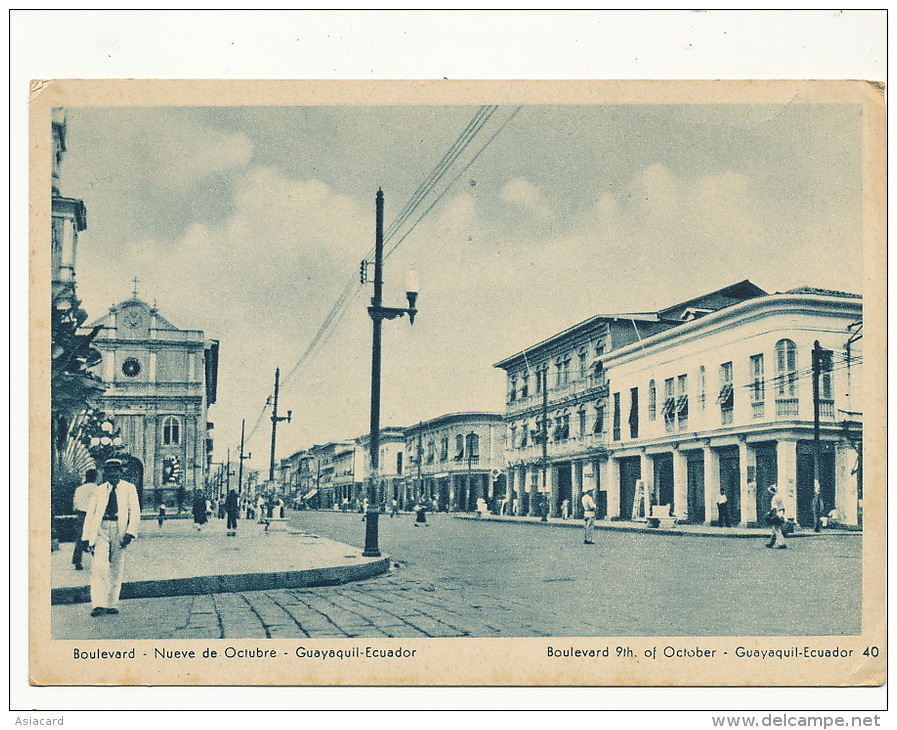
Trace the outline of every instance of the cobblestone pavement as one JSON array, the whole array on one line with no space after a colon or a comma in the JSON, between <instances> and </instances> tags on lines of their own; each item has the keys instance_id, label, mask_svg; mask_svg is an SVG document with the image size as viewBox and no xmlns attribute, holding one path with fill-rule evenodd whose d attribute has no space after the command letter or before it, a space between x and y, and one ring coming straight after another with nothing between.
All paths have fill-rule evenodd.
<instances>
[{"instance_id":1,"label":"cobblestone pavement","mask_svg":"<svg viewBox=\"0 0 897 730\"><path fill-rule=\"evenodd\" d=\"M416 530L410 517L381 518L381 548L394 558L396 567L387 575L341 586L260 591L124 601L120 615L90 619L86 605L53 606L54 637L78 639L208 639L429 637L847 635L860 632L862 537L844 535L792 541L787 551L765 550L761 540L690 537L595 532L595 546L583 546L580 532L544 527L459 520L438 514L430 528ZM363 524L357 516L332 513L300 513L294 520L302 528L345 543L363 544Z\"/></svg>"}]
</instances>

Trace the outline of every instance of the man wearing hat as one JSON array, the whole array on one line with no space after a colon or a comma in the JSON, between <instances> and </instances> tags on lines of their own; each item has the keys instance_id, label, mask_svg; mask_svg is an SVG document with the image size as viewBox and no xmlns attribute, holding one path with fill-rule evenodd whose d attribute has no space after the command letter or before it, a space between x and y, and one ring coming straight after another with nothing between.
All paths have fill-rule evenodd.
<instances>
[{"instance_id":1,"label":"man wearing hat","mask_svg":"<svg viewBox=\"0 0 897 730\"><path fill-rule=\"evenodd\" d=\"M94 555L91 568L91 599L93 607L91 617L118 613L118 605L124 565L124 550L136 537L140 521L140 505L135 485L122 479L122 459L110 457L104 464L105 481L97 486L89 502L82 535L82 542L87 550Z\"/></svg>"}]
</instances>

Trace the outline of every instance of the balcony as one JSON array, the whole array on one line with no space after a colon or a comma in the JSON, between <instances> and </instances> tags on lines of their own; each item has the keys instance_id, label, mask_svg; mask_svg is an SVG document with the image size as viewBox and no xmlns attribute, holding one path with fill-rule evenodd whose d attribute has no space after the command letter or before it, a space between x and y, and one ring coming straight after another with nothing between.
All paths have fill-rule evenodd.
<instances>
[{"instance_id":1,"label":"balcony","mask_svg":"<svg viewBox=\"0 0 897 730\"><path fill-rule=\"evenodd\" d=\"M834 420L835 414L834 400L828 399L819 399L819 417L825 419Z\"/></svg>"},{"instance_id":2,"label":"balcony","mask_svg":"<svg viewBox=\"0 0 897 730\"><path fill-rule=\"evenodd\" d=\"M776 417L796 417L799 413L799 398L777 398L775 402Z\"/></svg>"},{"instance_id":3,"label":"balcony","mask_svg":"<svg viewBox=\"0 0 897 730\"><path fill-rule=\"evenodd\" d=\"M580 455L586 455L595 450L605 448L606 442L604 433L595 433L561 440L548 442L547 453L549 459L555 459ZM507 457L510 462L520 461L535 462L540 461L542 457L542 446L538 444L512 448L507 451Z\"/></svg>"},{"instance_id":4,"label":"balcony","mask_svg":"<svg viewBox=\"0 0 897 730\"><path fill-rule=\"evenodd\" d=\"M610 395L606 377L602 375L591 375L548 387L548 402L553 403L583 393L594 390L593 396L597 398L606 398ZM507 400L507 413L512 414L518 413L537 406L541 403L543 398L541 393L533 393L525 396L516 396L514 400Z\"/></svg>"}]
</instances>

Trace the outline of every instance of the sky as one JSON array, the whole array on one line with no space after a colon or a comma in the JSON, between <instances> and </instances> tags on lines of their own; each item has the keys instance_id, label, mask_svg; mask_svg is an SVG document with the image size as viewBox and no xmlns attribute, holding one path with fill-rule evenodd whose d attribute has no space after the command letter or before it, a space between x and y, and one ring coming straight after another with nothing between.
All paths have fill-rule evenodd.
<instances>
[{"instance_id":1,"label":"sky","mask_svg":"<svg viewBox=\"0 0 897 730\"><path fill-rule=\"evenodd\" d=\"M384 304L405 307L403 282L409 266L420 272L419 317L384 322L381 424L403 426L446 413L470 410L504 411L505 382L495 362L600 312L650 311L748 278L771 293L805 285L862 293L862 250L860 114L859 106L792 103L783 105L534 105L498 108L436 190L443 195L385 261ZM92 321L129 296L137 276L139 294L178 328L202 330L220 343L218 402L211 407L217 462L238 449L241 420L245 418L253 466L265 469L270 455L270 410L263 411L278 366L281 370L280 413L292 410L293 420L278 426L278 459L313 444L366 434L369 421L371 326L366 310L372 287L358 284L359 263L373 249L376 190L383 188L387 228L472 119L477 106L309 107L194 107L67 108L68 148L61 174L62 194L85 200L89 227L80 238L77 267L78 292ZM348 307L308 357L299 362L345 287L353 294ZM414 222L433 203L434 193L408 222ZM389 250L411 225L386 242Z\"/></svg>"}]
</instances>

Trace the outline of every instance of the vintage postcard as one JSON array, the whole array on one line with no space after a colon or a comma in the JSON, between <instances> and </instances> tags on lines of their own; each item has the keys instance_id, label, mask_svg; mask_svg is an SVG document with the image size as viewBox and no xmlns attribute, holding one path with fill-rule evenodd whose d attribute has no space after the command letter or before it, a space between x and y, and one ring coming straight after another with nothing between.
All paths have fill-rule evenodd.
<instances>
[{"instance_id":1,"label":"vintage postcard","mask_svg":"<svg viewBox=\"0 0 897 730\"><path fill-rule=\"evenodd\" d=\"M885 217L883 88L863 81L571 82L34 80L31 87L30 680L35 685L869 686L885 683Z\"/></svg>"}]
</instances>

